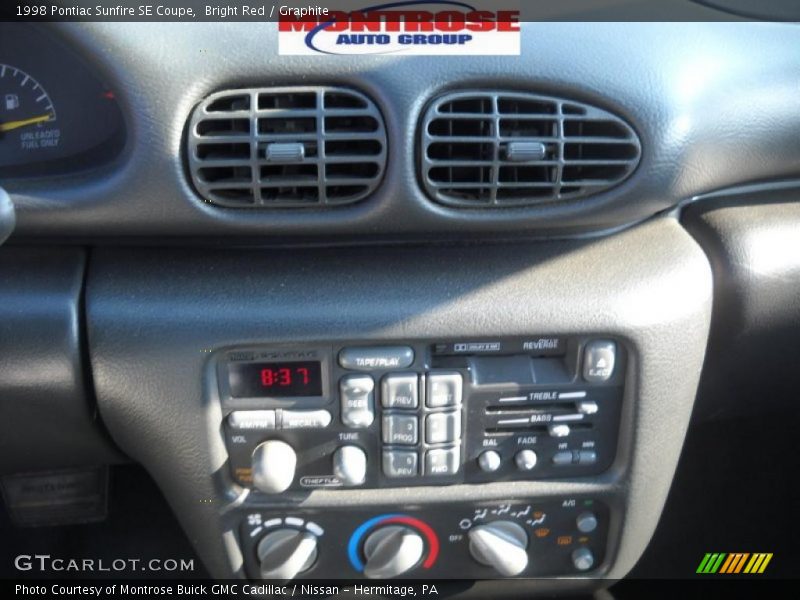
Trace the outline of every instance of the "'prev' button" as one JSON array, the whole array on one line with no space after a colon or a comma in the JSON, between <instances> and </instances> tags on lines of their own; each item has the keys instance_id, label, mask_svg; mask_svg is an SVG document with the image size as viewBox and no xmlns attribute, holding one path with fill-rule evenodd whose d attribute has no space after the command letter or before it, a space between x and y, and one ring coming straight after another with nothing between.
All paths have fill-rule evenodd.
<instances>
[{"instance_id":1,"label":"'prev' button","mask_svg":"<svg viewBox=\"0 0 800 600\"><path fill-rule=\"evenodd\" d=\"M385 346L381 347L352 347L342 349L339 354L339 365L345 369L358 370L391 369L402 369L410 366L414 360L414 352L411 347L403 346Z\"/></svg>"}]
</instances>

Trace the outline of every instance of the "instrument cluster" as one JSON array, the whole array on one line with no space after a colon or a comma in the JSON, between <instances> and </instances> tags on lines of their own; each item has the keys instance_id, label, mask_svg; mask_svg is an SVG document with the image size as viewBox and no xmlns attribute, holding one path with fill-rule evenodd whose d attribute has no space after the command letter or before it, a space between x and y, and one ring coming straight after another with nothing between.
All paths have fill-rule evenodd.
<instances>
[{"instance_id":1,"label":"instrument cluster","mask_svg":"<svg viewBox=\"0 0 800 600\"><path fill-rule=\"evenodd\" d=\"M109 162L119 155L125 140L125 127L115 90L108 86L89 64L76 52L42 26L0 24L0 178L10 179L70 173L100 166Z\"/></svg>"}]
</instances>

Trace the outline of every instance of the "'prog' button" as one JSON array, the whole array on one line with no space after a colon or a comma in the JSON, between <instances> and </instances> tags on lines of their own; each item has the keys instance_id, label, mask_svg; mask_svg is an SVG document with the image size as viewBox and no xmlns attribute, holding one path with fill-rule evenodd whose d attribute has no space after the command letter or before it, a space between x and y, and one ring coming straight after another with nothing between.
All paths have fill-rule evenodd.
<instances>
[{"instance_id":1,"label":"'prog' button","mask_svg":"<svg viewBox=\"0 0 800 600\"><path fill-rule=\"evenodd\" d=\"M385 347L352 347L342 349L339 354L339 365L345 369L358 370L391 369L402 369L410 366L414 360L414 352L412 348L405 346Z\"/></svg>"}]
</instances>

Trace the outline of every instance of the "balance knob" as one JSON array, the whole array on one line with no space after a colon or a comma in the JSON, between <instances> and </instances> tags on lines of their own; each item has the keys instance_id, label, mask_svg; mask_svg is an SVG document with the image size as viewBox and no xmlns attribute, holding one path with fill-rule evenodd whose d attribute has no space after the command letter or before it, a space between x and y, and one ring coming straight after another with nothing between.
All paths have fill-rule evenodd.
<instances>
[{"instance_id":1,"label":"balance knob","mask_svg":"<svg viewBox=\"0 0 800 600\"><path fill-rule=\"evenodd\" d=\"M364 543L363 550L366 561L364 569L365 576L372 579L386 579L398 576L415 567L421 561L424 551L424 543L420 535L409 528L401 525L389 525L377 529L367 537Z\"/></svg>"},{"instance_id":2,"label":"balance knob","mask_svg":"<svg viewBox=\"0 0 800 600\"><path fill-rule=\"evenodd\" d=\"M257 547L257 555L260 562L260 569L261 577L265 579L290 580L311 567L318 556L318 547L317 536L309 532L288 528L282 528L269 533L262 538Z\"/></svg>"},{"instance_id":3,"label":"balance knob","mask_svg":"<svg viewBox=\"0 0 800 600\"><path fill-rule=\"evenodd\" d=\"M518 575L525 570L528 564L528 556L527 551L528 537L521 525L511 521L496 521L471 528L468 533L470 543L468 548L474 559L480 563L494 567L501 575L509 577Z\"/></svg>"},{"instance_id":4,"label":"balance knob","mask_svg":"<svg viewBox=\"0 0 800 600\"><path fill-rule=\"evenodd\" d=\"M290 445L280 440L269 440L257 446L253 453L252 460L254 485L263 492L270 493L279 493L285 491L293 483L297 458L296 453Z\"/></svg>"}]
</instances>

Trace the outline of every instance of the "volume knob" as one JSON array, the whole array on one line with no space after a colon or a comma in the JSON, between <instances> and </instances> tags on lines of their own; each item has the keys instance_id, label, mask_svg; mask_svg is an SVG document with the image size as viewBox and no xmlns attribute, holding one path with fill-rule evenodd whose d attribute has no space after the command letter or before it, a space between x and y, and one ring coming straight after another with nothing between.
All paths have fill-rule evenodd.
<instances>
[{"instance_id":1,"label":"volume knob","mask_svg":"<svg viewBox=\"0 0 800 600\"><path fill-rule=\"evenodd\" d=\"M468 533L470 542L469 549L474 559L480 563L494 567L501 575L509 577L518 575L525 570L528 564L527 546L528 542L527 532L520 525L512 521L496 521L471 528Z\"/></svg>"},{"instance_id":2,"label":"volume knob","mask_svg":"<svg viewBox=\"0 0 800 600\"><path fill-rule=\"evenodd\" d=\"M254 485L259 489L267 493L280 493L289 488L294 479L297 457L295 452L290 445L280 440L269 440L257 446L253 453L252 460Z\"/></svg>"}]
</instances>

